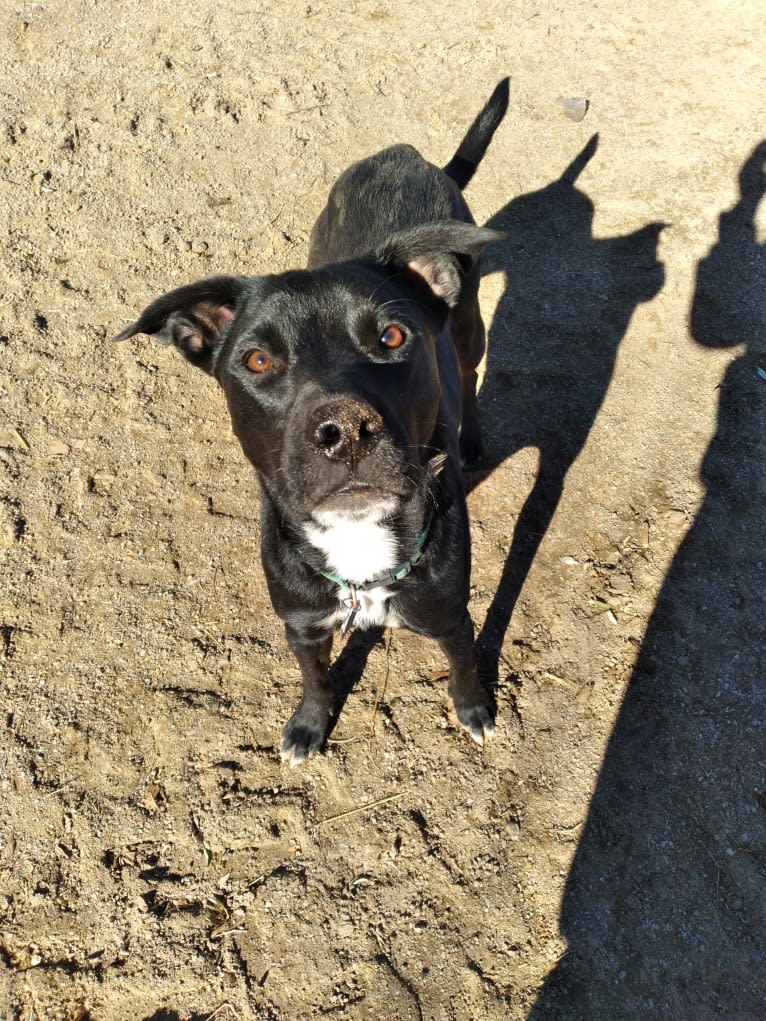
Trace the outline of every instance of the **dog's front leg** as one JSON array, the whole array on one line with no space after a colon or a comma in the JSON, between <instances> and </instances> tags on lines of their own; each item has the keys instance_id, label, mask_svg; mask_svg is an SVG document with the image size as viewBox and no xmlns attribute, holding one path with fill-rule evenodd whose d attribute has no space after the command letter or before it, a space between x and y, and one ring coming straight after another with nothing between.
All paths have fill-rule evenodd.
<instances>
[{"instance_id":1,"label":"dog's front leg","mask_svg":"<svg viewBox=\"0 0 766 1021\"><path fill-rule=\"evenodd\" d=\"M494 709L491 695L479 679L474 648L474 632L472 622L467 610L460 624L448 637L438 638L439 645L448 659L450 670L448 692L453 701L460 725L476 743L482 744L494 734Z\"/></svg>"},{"instance_id":2,"label":"dog's front leg","mask_svg":"<svg viewBox=\"0 0 766 1021\"><path fill-rule=\"evenodd\" d=\"M299 664L303 685L303 698L282 732L281 751L282 760L294 766L305 760L319 750L324 739L334 707L334 694L329 675L329 670L332 642L332 633L317 640L286 624L285 628L288 643Z\"/></svg>"}]
</instances>

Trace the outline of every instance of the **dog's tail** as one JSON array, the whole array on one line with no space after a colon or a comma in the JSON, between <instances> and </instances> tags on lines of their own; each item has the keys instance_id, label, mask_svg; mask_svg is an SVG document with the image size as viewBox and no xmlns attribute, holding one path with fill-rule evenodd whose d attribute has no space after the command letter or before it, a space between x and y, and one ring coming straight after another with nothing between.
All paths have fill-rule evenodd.
<instances>
[{"instance_id":1,"label":"dog's tail","mask_svg":"<svg viewBox=\"0 0 766 1021\"><path fill-rule=\"evenodd\" d=\"M465 188L473 176L491 141L495 131L503 119L508 107L510 79L506 77L499 82L488 101L477 116L461 143L455 154L443 170L458 186L461 190Z\"/></svg>"}]
</instances>

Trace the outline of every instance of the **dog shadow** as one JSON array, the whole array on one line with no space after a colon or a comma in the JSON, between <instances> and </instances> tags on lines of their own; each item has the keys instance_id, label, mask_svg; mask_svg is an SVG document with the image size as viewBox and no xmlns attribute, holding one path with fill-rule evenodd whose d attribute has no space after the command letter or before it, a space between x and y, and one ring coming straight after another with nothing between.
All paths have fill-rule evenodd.
<instances>
[{"instance_id":1,"label":"dog shadow","mask_svg":"<svg viewBox=\"0 0 766 1021\"><path fill-rule=\"evenodd\" d=\"M576 185L579 177L598 149L598 135L594 135L559 178L540 190L513 199L486 223L507 236L484 252L482 273L504 272L506 283L489 332L486 370L478 398L486 450L482 471L466 476L468 492L506 459L524 447L538 448L539 464L536 480L518 518L502 576L477 641L478 668L489 686L497 685L500 650L515 605L532 562L558 504L569 469L581 451L607 392L620 343L636 307L656 296L664 282L664 269L657 259L657 246L664 223L651 223L628 235L602 239L593 237L594 204Z\"/></svg>"},{"instance_id":2,"label":"dog shadow","mask_svg":"<svg viewBox=\"0 0 766 1021\"><path fill-rule=\"evenodd\" d=\"M758 243L754 223L756 208L766 193L766 141L758 145L741 170L739 202L720 217L718 242L699 264L690 315L691 335L701 348L745 347L730 364L718 389L717 429L700 468L706 495L693 525L679 548L656 603L608 748L563 897L560 926L570 948L543 986L529 1021L574 1021L583 1018L673 1018L677 1021L753 1021L766 1017L764 854L766 850L766 689L763 657L766 637L766 245Z\"/></svg>"},{"instance_id":3,"label":"dog shadow","mask_svg":"<svg viewBox=\"0 0 766 1021\"><path fill-rule=\"evenodd\" d=\"M345 644L340 648L330 668L330 675L335 697L335 712L325 739L332 735L347 699L364 673L367 661L375 645L384 645L384 628L375 627L364 630L352 630Z\"/></svg>"}]
</instances>

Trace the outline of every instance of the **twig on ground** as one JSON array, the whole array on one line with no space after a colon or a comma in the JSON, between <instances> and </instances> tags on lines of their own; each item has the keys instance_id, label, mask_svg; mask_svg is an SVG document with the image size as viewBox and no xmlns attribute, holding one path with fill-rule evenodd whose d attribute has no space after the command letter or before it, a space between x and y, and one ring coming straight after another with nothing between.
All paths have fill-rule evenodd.
<instances>
[{"instance_id":1,"label":"twig on ground","mask_svg":"<svg viewBox=\"0 0 766 1021\"><path fill-rule=\"evenodd\" d=\"M358 813L393 801L405 796L408 792L402 791L356 807L346 811L329 816L318 822L318 826L324 825L347 817Z\"/></svg>"}]
</instances>

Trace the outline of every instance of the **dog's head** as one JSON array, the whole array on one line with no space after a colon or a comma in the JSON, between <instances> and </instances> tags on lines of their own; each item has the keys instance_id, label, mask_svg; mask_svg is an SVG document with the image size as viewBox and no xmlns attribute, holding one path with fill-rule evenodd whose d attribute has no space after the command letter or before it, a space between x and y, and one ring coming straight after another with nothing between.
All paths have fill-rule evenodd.
<instances>
[{"instance_id":1,"label":"dog's head","mask_svg":"<svg viewBox=\"0 0 766 1021\"><path fill-rule=\"evenodd\" d=\"M235 434L270 495L291 520L305 523L343 515L352 519L379 520L391 516L422 487L431 463L445 447L446 416L442 408L437 339L447 328L450 309L459 299L463 275L474 263L484 245L496 237L493 232L464 223L446 222L419 227L393 236L376 254L316 269L255 278L213 277L173 290L154 301L116 340L144 332L177 347L187 360L217 378L226 396Z\"/></svg>"}]
</instances>

